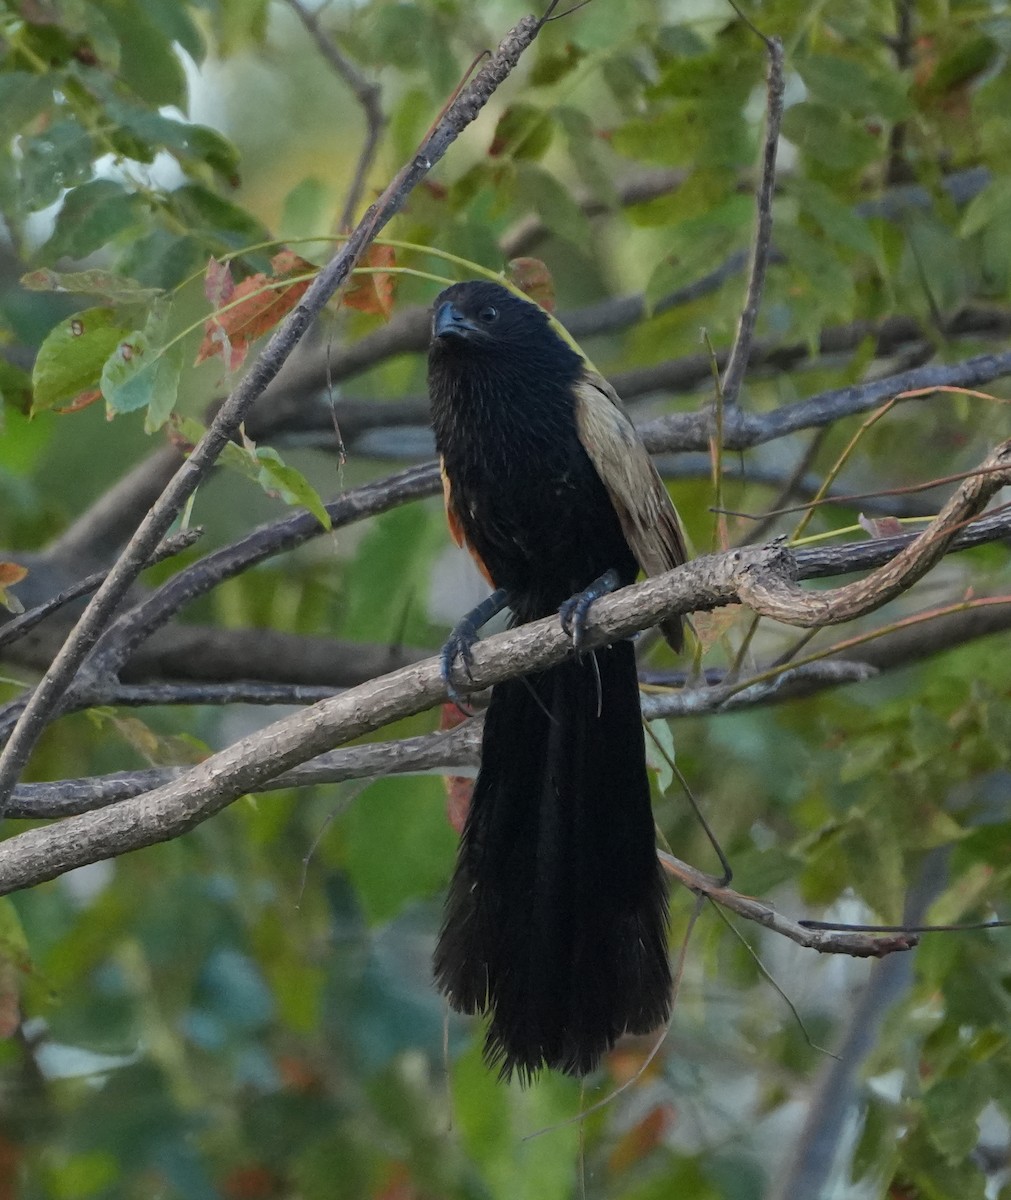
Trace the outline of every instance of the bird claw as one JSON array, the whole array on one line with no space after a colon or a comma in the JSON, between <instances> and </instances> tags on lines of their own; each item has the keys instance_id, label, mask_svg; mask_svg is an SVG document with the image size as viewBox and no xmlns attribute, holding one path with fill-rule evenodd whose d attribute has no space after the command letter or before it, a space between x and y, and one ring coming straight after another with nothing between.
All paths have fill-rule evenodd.
<instances>
[{"instance_id":1,"label":"bird claw","mask_svg":"<svg viewBox=\"0 0 1011 1200\"><path fill-rule=\"evenodd\" d=\"M563 631L571 638L575 652L580 655L583 646L588 615L591 607L595 601L615 590L620 586L620 579L616 570L610 569L581 591L568 599L560 606L559 613L560 621Z\"/></svg>"},{"instance_id":2,"label":"bird claw","mask_svg":"<svg viewBox=\"0 0 1011 1200\"><path fill-rule=\"evenodd\" d=\"M576 653L581 653L584 640L586 623L591 606L598 597L591 588L565 601L559 609L560 622L563 630L571 639Z\"/></svg>"},{"instance_id":3,"label":"bird claw","mask_svg":"<svg viewBox=\"0 0 1011 1200\"><path fill-rule=\"evenodd\" d=\"M453 681L453 675L458 662L465 678L472 684L473 647L478 639L478 632L474 624L464 619L454 628L442 649L440 657L440 673L446 688L448 699L467 715L473 715L463 696L457 689Z\"/></svg>"}]
</instances>

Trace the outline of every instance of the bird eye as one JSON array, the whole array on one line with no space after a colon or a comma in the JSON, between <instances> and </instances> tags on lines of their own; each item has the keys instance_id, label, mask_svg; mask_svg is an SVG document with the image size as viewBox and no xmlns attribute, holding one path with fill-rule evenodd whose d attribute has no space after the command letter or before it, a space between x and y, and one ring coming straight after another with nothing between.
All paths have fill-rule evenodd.
<instances>
[{"instance_id":1,"label":"bird eye","mask_svg":"<svg viewBox=\"0 0 1011 1200\"><path fill-rule=\"evenodd\" d=\"M479 320L484 323L491 323L498 317L498 310L492 306L485 306L478 314Z\"/></svg>"}]
</instances>

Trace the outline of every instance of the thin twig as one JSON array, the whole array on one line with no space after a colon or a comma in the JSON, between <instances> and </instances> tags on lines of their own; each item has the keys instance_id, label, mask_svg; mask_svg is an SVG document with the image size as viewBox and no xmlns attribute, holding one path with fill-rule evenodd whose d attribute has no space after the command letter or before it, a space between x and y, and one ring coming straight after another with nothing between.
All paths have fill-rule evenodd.
<instances>
[{"instance_id":1,"label":"thin twig","mask_svg":"<svg viewBox=\"0 0 1011 1200\"><path fill-rule=\"evenodd\" d=\"M688 889L722 907L775 932L804 947L822 953L842 954L853 957L884 957L897 951L909 950L919 944L916 935L903 933L875 936L870 934L812 929L778 912L772 905L719 885L719 881L668 853L658 852L663 868Z\"/></svg>"},{"instance_id":2,"label":"thin twig","mask_svg":"<svg viewBox=\"0 0 1011 1200\"><path fill-rule=\"evenodd\" d=\"M781 39L765 37L756 29L765 44L768 56L766 128L760 182L756 199L756 227L751 246L746 297L727 366L722 379L722 392L725 407L736 406L747 369L770 256L772 232L772 207L775 185L776 157L784 104L784 53Z\"/></svg>"},{"instance_id":3,"label":"thin twig","mask_svg":"<svg viewBox=\"0 0 1011 1200\"><path fill-rule=\"evenodd\" d=\"M322 56L353 93L364 114L366 122L366 133L337 226L340 231L349 228L360 203L367 178L375 159L380 139L387 123L380 101L381 91L379 85L368 80L357 65L345 55L322 27L316 14L308 9L298 0L287 0L290 6L315 42Z\"/></svg>"}]
</instances>

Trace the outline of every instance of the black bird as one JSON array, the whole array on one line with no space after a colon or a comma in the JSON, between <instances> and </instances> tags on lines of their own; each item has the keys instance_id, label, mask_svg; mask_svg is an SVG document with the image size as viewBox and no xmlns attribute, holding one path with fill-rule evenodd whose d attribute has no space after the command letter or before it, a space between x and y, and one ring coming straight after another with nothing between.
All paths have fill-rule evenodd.
<instances>
[{"instance_id":1,"label":"black bird","mask_svg":"<svg viewBox=\"0 0 1011 1200\"><path fill-rule=\"evenodd\" d=\"M491 1013L485 1055L503 1076L528 1080L545 1066L576 1075L588 1073L623 1032L646 1033L667 1022L670 1006L666 887L656 855L633 646L626 641L494 687L485 723L482 758L433 964L437 983L456 1010ZM458 625L442 653L447 683L458 661L465 667L479 626L508 604L518 624L560 612L564 626L578 639L590 603L604 593L685 561L687 551L670 497L615 393L554 330L542 309L491 281L452 285L435 300L429 362L429 388L450 530L497 590ZM680 621L663 629L672 646L681 647Z\"/></svg>"}]
</instances>

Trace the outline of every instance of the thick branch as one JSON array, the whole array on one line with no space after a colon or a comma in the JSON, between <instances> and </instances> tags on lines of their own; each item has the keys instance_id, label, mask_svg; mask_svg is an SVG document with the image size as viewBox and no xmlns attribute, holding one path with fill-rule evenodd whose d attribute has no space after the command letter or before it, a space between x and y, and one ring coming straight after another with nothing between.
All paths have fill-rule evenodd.
<instances>
[{"instance_id":1,"label":"thick branch","mask_svg":"<svg viewBox=\"0 0 1011 1200\"><path fill-rule=\"evenodd\" d=\"M102 812L71 818L50 827L28 831L0 845L0 893L44 881L80 865L178 836L221 809L244 792L322 752L442 701L446 695L437 660L431 659L367 683L274 724L230 746L171 783ZM600 600L593 608L585 642L588 648L620 639L676 615L731 603L746 596L760 608L769 596L779 619L790 619L780 604L782 589L789 589L801 608L812 599L791 582L804 574L803 555L792 556L780 547L740 549L694 560L676 570ZM571 653L571 644L555 618L547 618L483 641L474 650L472 685L479 689L516 675L552 666ZM1006 443L983 464L989 472L966 481L936 520L898 555L906 584L921 576L923 563L933 563L953 538L952 522L969 518L999 486L1011 480L1011 443ZM891 596L897 575L886 568L877 577L882 596Z\"/></svg>"}]
</instances>

